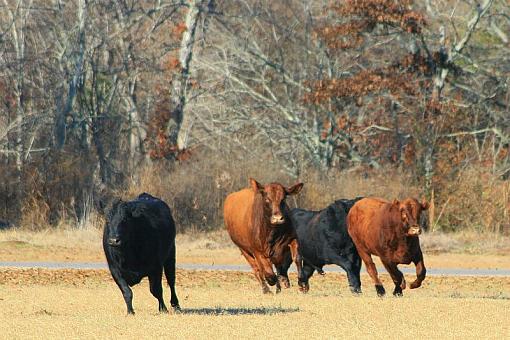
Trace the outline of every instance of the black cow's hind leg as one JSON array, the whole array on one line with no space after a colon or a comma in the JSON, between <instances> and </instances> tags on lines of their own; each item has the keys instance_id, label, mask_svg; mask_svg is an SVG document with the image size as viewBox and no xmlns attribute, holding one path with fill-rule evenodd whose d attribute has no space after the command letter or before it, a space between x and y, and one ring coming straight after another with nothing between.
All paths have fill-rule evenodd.
<instances>
[{"instance_id":1,"label":"black cow's hind leg","mask_svg":"<svg viewBox=\"0 0 510 340\"><path fill-rule=\"evenodd\" d=\"M306 293L309 291L309 278L313 275L314 271L314 268L305 261L303 261L303 264L301 270L298 274L298 284L300 288L299 288L301 292Z\"/></svg>"},{"instance_id":2,"label":"black cow's hind leg","mask_svg":"<svg viewBox=\"0 0 510 340\"><path fill-rule=\"evenodd\" d=\"M170 287L171 295L171 300L170 298L171 306L176 310L180 310L180 307L175 288L175 245L174 245L169 257L164 265L164 270L167 281Z\"/></svg>"},{"instance_id":3,"label":"black cow's hind leg","mask_svg":"<svg viewBox=\"0 0 510 340\"><path fill-rule=\"evenodd\" d=\"M361 293L361 283L360 279L361 261L359 257L353 261L349 261L349 259L339 256L332 259L333 263L341 267L346 271L351 292L357 294Z\"/></svg>"},{"instance_id":4,"label":"black cow's hind leg","mask_svg":"<svg viewBox=\"0 0 510 340\"><path fill-rule=\"evenodd\" d=\"M135 314L132 304L133 296L132 290L131 289L126 281L118 271L112 269L111 273L114 280L120 289L123 295L127 308L127 313L131 315Z\"/></svg>"},{"instance_id":5,"label":"black cow's hind leg","mask_svg":"<svg viewBox=\"0 0 510 340\"><path fill-rule=\"evenodd\" d=\"M162 282L161 284L162 277L162 273L163 269L160 267L157 271L149 275L149 278L150 290L153 296L158 300L159 304L159 311L164 313L168 312L167 308L164 302L162 290Z\"/></svg>"}]
</instances>

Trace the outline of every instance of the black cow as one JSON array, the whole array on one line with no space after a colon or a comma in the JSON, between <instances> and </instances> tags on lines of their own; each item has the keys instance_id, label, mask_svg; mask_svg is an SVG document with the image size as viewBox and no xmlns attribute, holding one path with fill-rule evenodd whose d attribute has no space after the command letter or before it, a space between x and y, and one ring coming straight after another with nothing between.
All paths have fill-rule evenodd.
<instances>
[{"instance_id":1,"label":"black cow","mask_svg":"<svg viewBox=\"0 0 510 340\"><path fill-rule=\"evenodd\" d=\"M115 201L107 215L107 221L104 229L103 240L103 246L110 271L115 281L121 290L127 306L127 314L134 314L132 303L133 294L130 287L140 282L142 278L148 276L151 294L159 300L159 312L169 312L163 300L162 287L162 279L163 267L166 278L171 290L171 306L175 309L179 309L179 303L175 291L175 238L176 234L175 225L169 208L165 202L146 193L142 193L135 200L127 202L119 200Z\"/></svg>"},{"instance_id":2,"label":"black cow","mask_svg":"<svg viewBox=\"0 0 510 340\"><path fill-rule=\"evenodd\" d=\"M352 200L345 199L337 200L325 209L318 211L309 211L301 209L293 209L290 214L291 219L297 235L298 243L298 260L303 262L301 272L298 273L298 282L301 291L306 293L309 289L309 279L313 274L316 269L320 274L324 274L322 267L328 264L335 264L343 268L347 273L350 288L353 293L361 293L360 271L361 267L361 259L352 240L347 231L346 219L348 211L360 197Z\"/></svg>"}]
</instances>

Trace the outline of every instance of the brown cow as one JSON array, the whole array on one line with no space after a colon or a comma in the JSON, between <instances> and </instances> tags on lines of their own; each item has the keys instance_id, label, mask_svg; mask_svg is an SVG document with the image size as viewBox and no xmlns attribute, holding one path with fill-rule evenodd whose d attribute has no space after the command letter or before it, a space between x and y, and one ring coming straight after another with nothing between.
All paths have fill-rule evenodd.
<instances>
[{"instance_id":1,"label":"brown cow","mask_svg":"<svg viewBox=\"0 0 510 340\"><path fill-rule=\"evenodd\" d=\"M355 244L359 254L365 264L368 272L374 283L378 295L382 297L385 293L384 287L378 277L376 267L371 257L372 254L380 257L381 261L395 283L394 296L401 296L406 286L405 278L396 265L415 263L417 278L410 286L411 289L418 288L425 277L426 271L418 237L421 233L421 229L418 223L422 211L428 209L428 203L424 200L420 203L416 199L408 198L401 202L396 199L392 202L377 198L366 198L357 202L350 210L347 218L348 232Z\"/></svg>"},{"instance_id":2,"label":"brown cow","mask_svg":"<svg viewBox=\"0 0 510 340\"><path fill-rule=\"evenodd\" d=\"M285 201L286 195L296 195L302 188L304 183L299 183L287 188L278 183L273 183L262 185L250 177L250 187L228 195L224 203L224 222L232 241L240 248L241 252L252 268L255 276L260 284L264 293L270 293L267 283L272 286L276 284L276 293L280 292L282 282L286 288L290 286L287 273L293 258L295 258L296 240L295 232L287 216L289 210ZM278 278L274 273L272 264L277 268Z\"/></svg>"}]
</instances>

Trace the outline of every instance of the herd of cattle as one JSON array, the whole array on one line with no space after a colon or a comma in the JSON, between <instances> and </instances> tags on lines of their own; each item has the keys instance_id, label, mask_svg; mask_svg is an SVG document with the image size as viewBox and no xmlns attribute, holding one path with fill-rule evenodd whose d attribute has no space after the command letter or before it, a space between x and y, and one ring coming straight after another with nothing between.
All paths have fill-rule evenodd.
<instances>
[{"instance_id":1,"label":"herd of cattle","mask_svg":"<svg viewBox=\"0 0 510 340\"><path fill-rule=\"evenodd\" d=\"M276 286L276 293L280 292L282 284L287 289L290 285L287 272L293 261L297 268L299 289L303 292L309 291L309 280L315 271L323 275L323 265L336 264L346 271L350 288L353 293L361 293L360 271L362 259L380 297L385 292L371 255L378 256L395 284L393 295L400 296L406 287L405 278L396 265L415 263L417 279L409 285L411 289L420 287L426 273L418 236L422 232L419 223L421 213L429 207L426 201L420 202L413 198L392 202L377 198L340 199L320 211L310 211L296 208L291 210L286 203L286 196L298 194L304 186L302 182L286 188L278 182L263 185L250 178L250 187L228 195L224 203L224 219L226 228L230 236L250 265L265 294L270 292L269 286ZM103 246L111 274L122 292L129 314L134 314L132 303L133 294L130 287L140 282L142 278L149 277L150 292L158 299L160 312L167 312L162 293L162 276L164 272L171 290L171 306L175 309L180 309L175 289L175 224L168 205L161 200L144 192L134 200L127 202L116 200L108 211L103 237Z\"/></svg>"}]
</instances>

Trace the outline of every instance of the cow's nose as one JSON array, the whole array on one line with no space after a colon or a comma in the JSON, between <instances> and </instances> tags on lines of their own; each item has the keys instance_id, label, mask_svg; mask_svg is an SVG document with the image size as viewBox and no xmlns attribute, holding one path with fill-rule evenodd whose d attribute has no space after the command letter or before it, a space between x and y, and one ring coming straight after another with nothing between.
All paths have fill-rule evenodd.
<instances>
[{"instance_id":1,"label":"cow's nose","mask_svg":"<svg viewBox=\"0 0 510 340\"><path fill-rule=\"evenodd\" d=\"M282 215L272 215L271 219L271 223L274 224L281 224L285 222L285 221Z\"/></svg>"},{"instance_id":2,"label":"cow's nose","mask_svg":"<svg viewBox=\"0 0 510 340\"><path fill-rule=\"evenodd\" d=\"M113 237L108 239L108 244L112 246L120 246L121 244L121 240L118 238Z\"/></svg>"},{"instance_id":3,"label":"cow's nose","mask_svg":"<svg viewBox=\"0 0 510 340\"><path fill-rule=\"evenodd\" d=\"M409 227L408 235L412 236L416 236L420 235L422 231L421 230L420 226L416 225Z\"/></svg>"}]
</instances>

